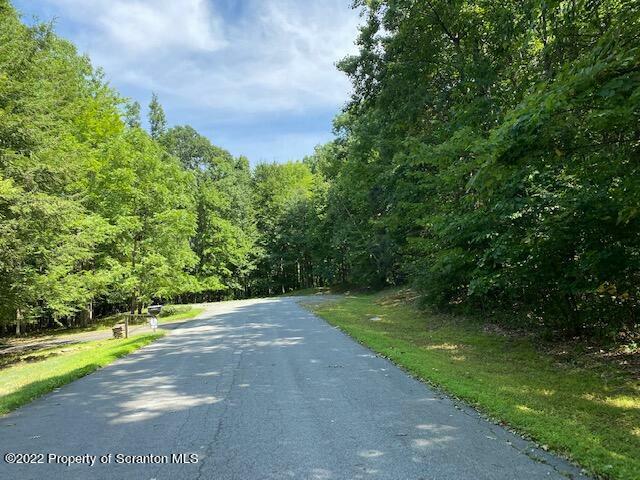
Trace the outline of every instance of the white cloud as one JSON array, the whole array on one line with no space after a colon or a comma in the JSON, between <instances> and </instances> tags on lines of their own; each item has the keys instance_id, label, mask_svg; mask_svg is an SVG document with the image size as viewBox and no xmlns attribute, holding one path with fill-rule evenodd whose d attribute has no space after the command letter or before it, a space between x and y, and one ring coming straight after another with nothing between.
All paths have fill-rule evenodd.
<instances>
[{"instance_id":1,"label":"white cloud","mask_svg":"<svg viewBox=\"0 0 640 480\"><path fill-rule=\"evenodd\" d=\"M103 67L115 84L160 92L161 99L211 109L213 115L261 114L319 108L337 108L347 99L349 88L348 80L334 68L335 62L354 50L353 41L357 35L358 15L349 8L351 0L244 0L239 17L225 17L220 4L210 0L93 0L46 0L60 8L80 26L73 41L92 58L95 64Z\"/></svg>"},{"instance_id":2,"label":"white cloud","mask_svg":"<svg viewBox=\"0 0 640 480\"><path fill-rule=\"evenodd\" d=\"M80 40L91 50L97 49L99 53L133 60L139 55L160 51L164 54L182 49L186 52L199 51L214 51L226 45L221 21L206 0L71 0L47 0L51 3L63 9L64 14L82 25Z\"/></svg>"},{"instance_id":3,"label":"white cloud","mask_svg":"<svg viewBox=\"0 0 640 480\"><path fill-rule=\"evenodd\" d=\"M94 7L102 3L106 3L106 8L100 8L105 14L98 17L107 39L112 39L124 47L139 53L144 52L152 53L156 49L167 50L184 48L188 50L214 51L225 46L226 42L223 37L221 22L211 11L205 0L163 0L152 3L148 2L114 1L93 3Z\"/></svg>"}]
</instances>

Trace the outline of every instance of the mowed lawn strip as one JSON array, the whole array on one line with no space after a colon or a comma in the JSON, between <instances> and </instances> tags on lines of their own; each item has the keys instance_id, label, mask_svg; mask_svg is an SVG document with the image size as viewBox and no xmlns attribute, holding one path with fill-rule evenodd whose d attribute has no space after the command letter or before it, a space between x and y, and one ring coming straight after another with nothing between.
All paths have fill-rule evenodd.
<instances>
[{"instance_id":1,"label":"mowed lawn strip","mask_svg":"<svg viewBox=\"0 0 640 480\"><path fill-rule=\"evenodd\" d=\"M86 342L58 347L40 351L30 359L29 363L20 363L0 370L0 415L5 414L21 406L54 389L88 374L162 337L164 333L160 332L155 334L144 334L124 339L115 339Z\"/></svg>"},{"instance_id":2,"label":"mowed lawn strip","mask_svg":"<svg viewBox=\"0 0 640 480\"><path fill-rule=\"evenodd\" d=\"M310 306L314 312L361 342L417 376L468 402L493 418L507 423L551 450L560 453L577 462L589 472L609 479L634 480L640 479L640 382L627 372L610 364L586 365L556 357L536 349L530 339L486 332L481 325L464 319L427 313L383 293L372 295L356 295L339 301Z\"/></svg>"},{"instance_id":3,"label":"mowed lawn strip","mask_svg":"<svg viewBox=\"0 0 640 480\"><path fill-rule=\"evenodd\" d=\"M45 340L61 336L92 332L108 331L112 329L114 325L123 323L125 319L125 314L120 314L100 319L90 326L84 327L61 328L54 330L46 330L17 338L10 338L14 341L29 342L33 340ZM185 321L196 317L206 310L204 307L185 305L180 305L173 309L178 311L172 315L158 317L158 323L162 324ZM148 318L136 317L136 321L129 324L132 326L143 325L147 324Z\"/></svg>"},{"instance_id":4,"label":"mowed lawn strip","mask_svg":"<svg viewBox=\"0 0 640 480\"><path fill-rule=\"evenodd\" d=\"M175 314L169 316L163 317L158 317L158 323L163 324L181 321L184 321L192 319L196 317L206 310L204 307L190 307L190 309L185 311L179 312Z\"/></svg>"}]
</instances>

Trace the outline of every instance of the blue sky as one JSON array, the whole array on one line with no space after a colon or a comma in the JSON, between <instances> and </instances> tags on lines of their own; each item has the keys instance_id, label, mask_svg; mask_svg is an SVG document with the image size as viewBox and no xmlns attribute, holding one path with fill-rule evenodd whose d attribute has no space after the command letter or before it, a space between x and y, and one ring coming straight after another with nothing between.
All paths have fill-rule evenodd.
<instances>
[{"instance_id":1,"label":"blue sky","mask_svg":"<svg viewBox=\"0 0 640 480\"><path fill-rule=\"evenodd\" d=\"M122 94L147 106L152 91L157 92L165 109L170 125L189 124L234 155L247 155L252 162L297 159L312 152L314 146L331 138L331 120L349 97L349 81L333 66L337 60L355 51L354 42L360 20L358 13L350 8L350 0L13 0L26 22L55 20L57 33L73 42L81 52L89 55L95 65L103 68L110 83Z\"/></svg>"}]
</instances>

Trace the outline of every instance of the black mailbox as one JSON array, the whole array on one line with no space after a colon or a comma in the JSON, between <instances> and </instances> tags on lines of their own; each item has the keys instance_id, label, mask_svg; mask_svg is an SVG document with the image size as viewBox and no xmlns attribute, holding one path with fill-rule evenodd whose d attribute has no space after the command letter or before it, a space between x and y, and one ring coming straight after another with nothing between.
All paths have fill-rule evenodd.
<instances>
[{"instance_id":1,"label":"black mailbox","mask_svg":"<svg viewBox=\"0 0 640 480\"><path fill-rule=\"evenodd\" d=\"M148 314L154 316L159 315L162 307L162 305L153 305L148 307Z\"/></svg>"}]
</instances>

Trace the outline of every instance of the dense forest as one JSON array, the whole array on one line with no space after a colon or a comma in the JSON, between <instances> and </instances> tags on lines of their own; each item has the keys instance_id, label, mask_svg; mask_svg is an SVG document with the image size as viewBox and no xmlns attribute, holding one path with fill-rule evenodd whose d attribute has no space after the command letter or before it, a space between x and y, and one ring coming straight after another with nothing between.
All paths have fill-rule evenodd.
<instances>
[{"instance_id":1,"label":"dense forest","mask_svg":"<svg viewBox=\"0 0 640 480\"><path fill-rule=\"evenodd\" d=\"M363 12L357 55L340 60L337 66L352 80L353 96L334 120L335 139L299 161L250 167L247 158L236 158L187 125L169 127L159 99L154 94L147 109L148 129L143 128L141 105L121 97L74 46L54 34L51 25L25 26L7 0L0 0L0 334L63 325L85 325L97 316L117 311L135 311L152 301L184 302L285 293L299 288L336 285L373 289L405 284L416 289L425 304L440 309L461 309L483 315L506 315L514 323L572 335L612 335L637 329L640 295L640 2L613 0L454 0L357 0L353 6Z\"/></svg>"}]
</instances>

